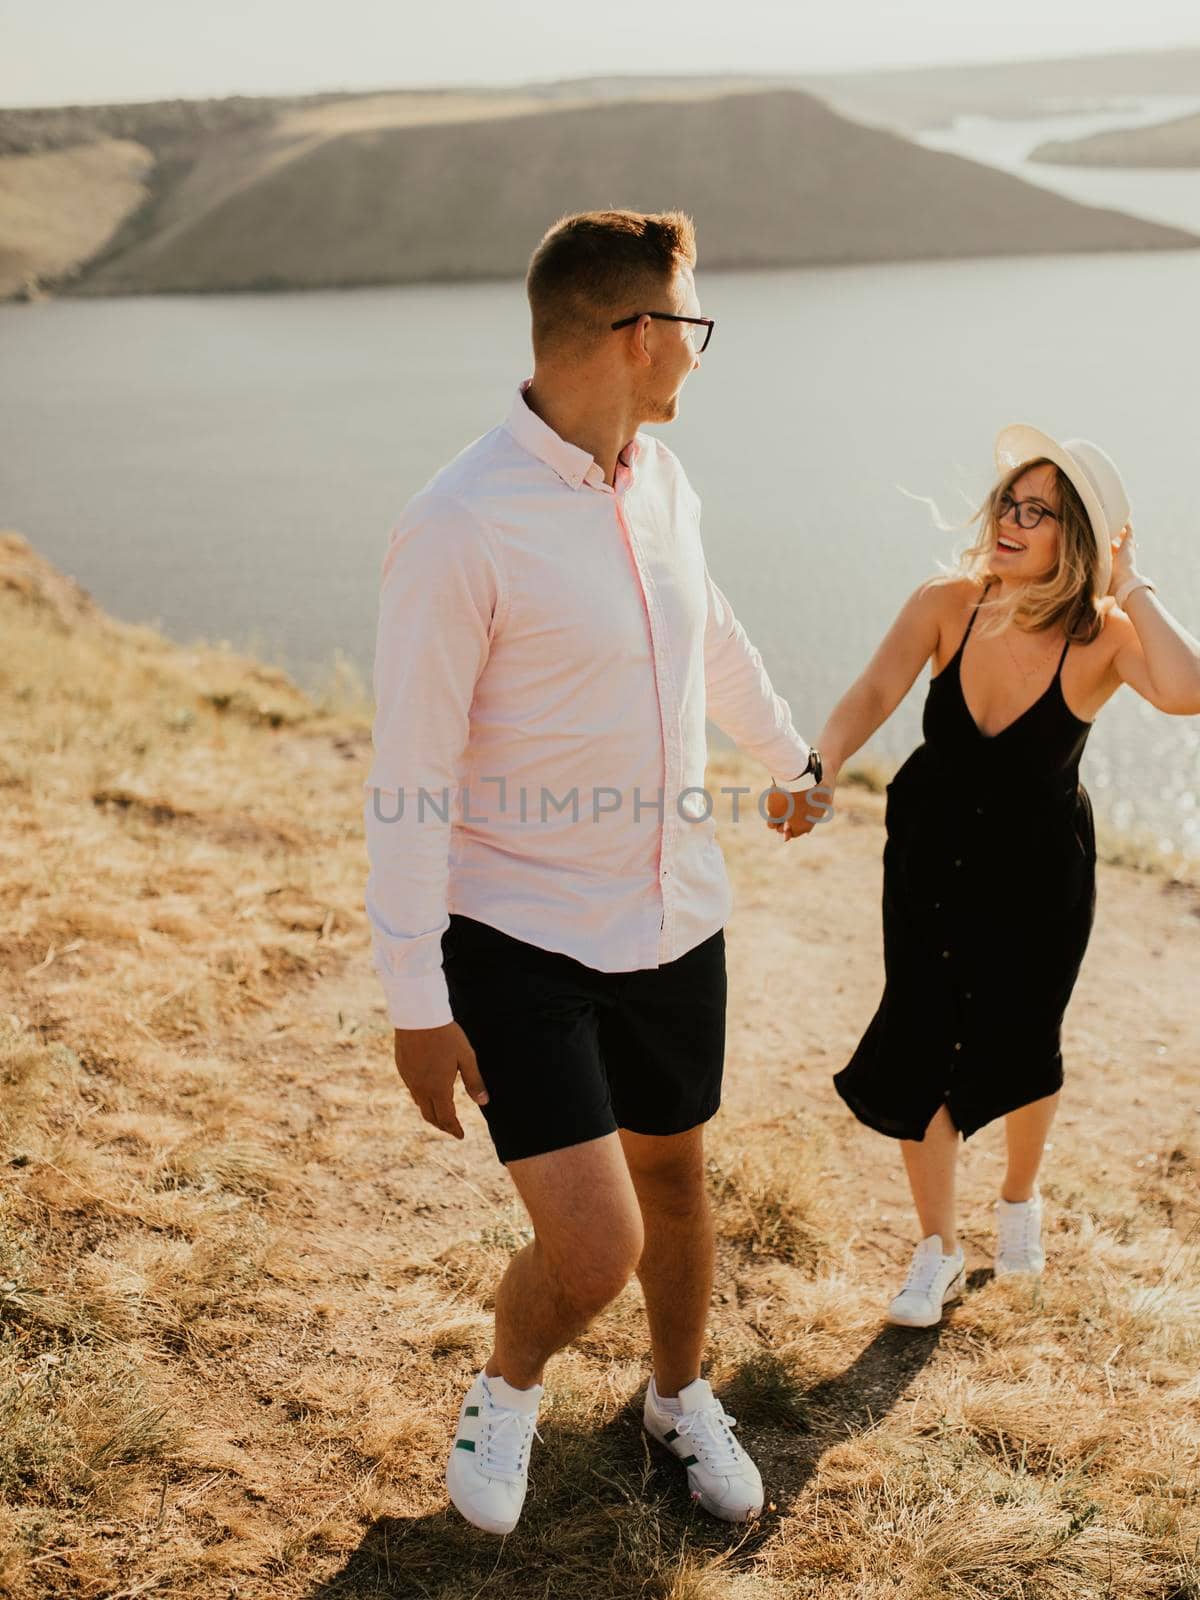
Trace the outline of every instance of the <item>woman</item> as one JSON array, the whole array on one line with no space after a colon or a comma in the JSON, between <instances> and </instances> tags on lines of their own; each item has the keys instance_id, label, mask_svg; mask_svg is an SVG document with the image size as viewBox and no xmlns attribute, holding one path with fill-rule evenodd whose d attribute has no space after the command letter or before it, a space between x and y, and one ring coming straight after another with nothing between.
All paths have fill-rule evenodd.
<instances>
[{"instance_id":1,"label":"woman","mask_svg":"<svg viewBox=\"0 0 1200 1600\"><path fill-rule=\"evenodd\" d=\"M1040 1271L1044 1263L1037 1175L1062 1084L1060 1025L1089 939L1094 915L1096 846L1090 797L1078 778L1078 763L1097 713L1123 682L1168 715L1200 714L1200 644L1168 612L1138 570L1128 502L1116 467L1097 446L1017 425L1003 430L995 443L999 476L977 514L982 536L960 556L957 571L927 580L910 596L867 667L834 709L819 737L826 786L904 698L926 660L934 660L919 744L886 787L883 908L886 983L880 1004L848 1063L833 1077L837 1090L861 1122L899 1141L922 1233L906 1281L887 1309L888 1320L910 1326L933 1326L963 1285L964 1261L954 1219L957 1141L1004 1116L1008 1167L998 1199L995 1271ZM771 824L787 838L810 830L811 818Z\"/></svg>"}]
</instances>

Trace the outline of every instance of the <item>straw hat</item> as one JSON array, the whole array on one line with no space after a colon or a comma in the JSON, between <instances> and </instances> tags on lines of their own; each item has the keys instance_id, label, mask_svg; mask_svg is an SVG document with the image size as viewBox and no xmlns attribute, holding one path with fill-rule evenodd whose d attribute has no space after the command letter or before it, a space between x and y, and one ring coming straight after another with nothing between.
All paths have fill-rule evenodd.
<instances>
[{"instance_id":1,"label":"straw hat","mask_svg":"<svg viewBox=\"0 0 1200 1600\"><path fill-rule=\"evenodd\" d=\"M1087 513L1096 541L1098 556L1096 591L1098 598L1106 594L1111 580L1112 562L1111 542L1130 519L1131 508L1120 474L1109 456L1095 444L1082 439L1060 441L1031 425L1015 424L1001 429L995 441L995 458L998 469L1006 471L1038 458L1048 459L1063 472L1077 491Z\"/></svg>"}]
</instances>

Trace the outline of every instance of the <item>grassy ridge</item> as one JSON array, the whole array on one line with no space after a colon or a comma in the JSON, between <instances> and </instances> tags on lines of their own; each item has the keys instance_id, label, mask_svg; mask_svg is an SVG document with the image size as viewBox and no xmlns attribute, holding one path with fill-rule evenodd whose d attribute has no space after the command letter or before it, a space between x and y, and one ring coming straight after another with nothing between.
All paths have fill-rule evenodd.
<instances>
[{"instance_id":1,"label":"grassy ridge","mask_svg":"<svg viewBox=\"0 0 1200 1600\"><path fill-rule=\"evenodd\" d=\"M0 538L0 905L0 1592L11 1600L140 1595L258 1600L501 1596L522 1600L945 1600L1195 1600L1200 1594L1200 1216L1194 980L1200 888L1179 872L1102 866L1100 921L1066 1043L1071 1085L1046 1177L1051 1268L1042 1288L989 1278L990 1211L999 1147L982 1135L963 1156L963 1208L971 1291L939 1331L906 1333L878 1320L913 1238L894 1151L848 1119L828 1083L878 998L879 776L864 768L812 853L722 821L737 903L729 934L731 1003L726 1101L708 1142L720 1250L708 1370L763 1468L770 1505L751 1529L722 1527L693 1509L676 1469L648 1449L637 1426L648 1336L635 1284L551 1368L526 1518L502 1546L445 1510L442 1461L461 1389L486 1353L492 1285L527 1225L475 1117L461 1145L424 1125L397 1086L362 913L361 785L369 762L368 708L343 684L314 699L256 663L112 622L14 536ZM711 786L766 779L733 754L712 762Z\"/></svg>"}]
</instances>

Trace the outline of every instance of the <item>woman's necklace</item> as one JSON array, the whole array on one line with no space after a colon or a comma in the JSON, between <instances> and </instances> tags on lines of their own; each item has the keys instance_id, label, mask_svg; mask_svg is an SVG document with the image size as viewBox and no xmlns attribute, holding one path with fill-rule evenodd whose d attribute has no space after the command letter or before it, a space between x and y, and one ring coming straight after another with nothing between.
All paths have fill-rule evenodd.
<instances>
[{"instance_id":1,"label":"woman's necklace","mask_svg":"<svg viewBox=\"0 0 1200 1600\"><path fill-rule=\"evenodd\" d=\"M1009 630L1005 628L1003 635L1008 653L1024 679L1027 679L1041 671L1043 663L1050 658L1054 651L1043 652L1038 656L1036 665L1032 668L1027 670L1022 666L1011 646L1009 639Z\"/></svg>"}]
</instances>

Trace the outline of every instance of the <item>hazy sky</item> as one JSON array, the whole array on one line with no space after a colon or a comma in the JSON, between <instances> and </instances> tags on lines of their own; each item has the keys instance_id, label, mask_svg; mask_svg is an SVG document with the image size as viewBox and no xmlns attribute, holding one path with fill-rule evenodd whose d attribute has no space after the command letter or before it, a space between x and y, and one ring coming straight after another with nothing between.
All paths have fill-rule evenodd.
<instances>
[{"instance_id":1,"label":"hazy sky","mask_svg":"<svg viewBox=\"0 0 1200 1600\"><path fill-rule=\"evenodd\" d=\"M615 72L799 71L1088 53L1200 43L1196 0L836 0L693 0L689 6L657 0L611 0L588 7L571 0L287 0L0 0L0 106L473 83L504 83Z\"/></svg>"}]
</instances>

